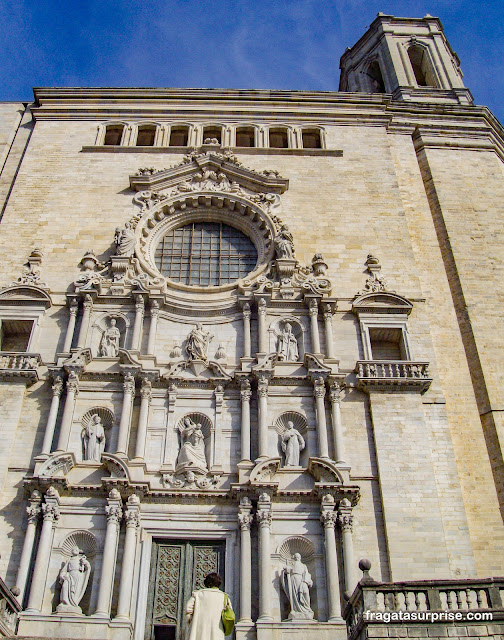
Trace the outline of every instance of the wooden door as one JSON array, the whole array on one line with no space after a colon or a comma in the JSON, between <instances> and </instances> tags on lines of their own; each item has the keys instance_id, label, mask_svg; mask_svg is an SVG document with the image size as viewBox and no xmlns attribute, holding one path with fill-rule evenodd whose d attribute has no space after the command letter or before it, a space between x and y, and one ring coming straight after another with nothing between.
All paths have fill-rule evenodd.
<instances>
[{"instance_id":1,"label":"wooden door","mask_svg":"<svg viewBox=\"0 0 504 640\"><path fill-rule=\"evenodd\" d=\"M203 588L203 580L209 573L216 572L224 579L224 565L225 543L196 541L173 541L159 540L154 542L151 562L145 640L183 640L186 627L185 610L192 591Z\"/></svg>"}]
</instances>

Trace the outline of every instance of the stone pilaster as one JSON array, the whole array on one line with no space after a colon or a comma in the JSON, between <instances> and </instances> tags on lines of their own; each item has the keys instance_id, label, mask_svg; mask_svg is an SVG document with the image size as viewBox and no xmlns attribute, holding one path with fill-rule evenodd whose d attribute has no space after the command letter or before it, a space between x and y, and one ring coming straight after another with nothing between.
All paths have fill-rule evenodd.
<instances>
[{"instance_id":1,"label":"stone pilaster","mask_svg":"<svg viewBox=\"0 0 504 640\"><path fill-rule=\"evenodd\" d=\"M124 515L126 524L125 539L121 573L119 594L117 614L116 619L131 620L131 604L135 559L137 543L137 534L140 524L140 499L135 495L131 495L128 499Z\"/></svg>"},{"instance_id":2,"label":"stone pilaster","mask_svg":"<svg viewBox=\"0 0 504 640\"><path fill-rule=\"evenodd\" d=\"M153 300L150 305L150 324L149 331L147 352L151 355L155 353L155 349L157 329L158 322L159 316L159 303L155 300Z\"/></svg>"},{"instance_id":3,"label":"stone pilaster","mask_svg":"<svg viewBox=\"0 0 504 640\"><path fill-rule=\"evenodd\" d=\"M334 509L335 504L334 499L331 495L325 495L322 500L321 507L321 514L320 518L324 529L326 580L327 586L328 612L328 618L330 622L339 622L342 620L341 613L341 603L339 581L339 575L335 533L335 527L337 519L337 515Z\"/></svg>"},{"instance_id":4,"label":"stone pilaster","mask_svg":"<svg viewBox=\"0 0 504 640\"><path fill-rule=\"evenodd\" d=\"M251 558L251 539L250 530L253 520L251 513L252 507L251 501L246 497L241 499L239 508L238 517L241 533L240 562L240 622L251 623L251 603L252 591Z\"/></svg>"},{"instance_id":5,"label":"stone pilaster","mask_svg":"<svg viewBox=\"0 0 504 640\"><path fill-rule=\"evenodd\" d=\"M69 319L63 347L63 353L69 353L71 348L72 343L75 330L76 319L78 311L78 303L76 299L71 299L69 306Z\"/></svg>"},{"instance_id":6,"label":"stone pilaster","mask_svg":"<svg viewBox=\"0 0 504 640\"><path fill-rule=\"evenodd\" d=\"M338 463L344 463L345 454L344 449L343 431L342 426L340 405L342 390L341 384L338 382L331 382L329 396L331 404L331 411L332 427L334 446L334 460Z\"/></svg>"},{"instance_id":7,"label":"stone pilaster","mask_svg":"<svg viewBox=\"0 0 504 640\"><path fill-rule=\"evenodd\" d=\"M258 397L258 424L259 446L259 458L268 458L268 394L269 376L261 373L258 376L258 387L257 391Z\"/></svg>"},{"instance_id":8,"label":"stone pilaster","mask_svg":"<svg viewBox=\"0 0 504 640\"><path fill-rule=\"evenodd\" d=\"M145 310L145 305L144 301L143 296L139 295L135 295L135 317L133 330L132 343L132 349L140 351L144 316Z\"/></svg>"},{"instance_id":9,"label":"stone pilaster","mask_svg":"<svg viewBox=\"0 0 504 640\"><path fill-rule=\"evenodd\" d=\"M314 388L315 407L317 426L317 436L318 440L319 456L323 458L329 458L326 415L325 412L325 403L324 399L326 393L324 377L320 376L316 376L313 382Z\"/></svg>"},{"instance_id":10,"label":"stone pilaster","mask_svg":"<svg viewBox=\"0 0 504 640\"><path fill-rule=\"evenodd\" d=\"M352 506L349 500L345 498L340 502L338 510L338 523L341 531L345 582L345 589L347 593L352 593L356 585L354 574L354 565L353 538L352 536L353 526Z\"/></svg>"},{"instance_id":11,"label":"stone pilaster","mask_svg":"<svg viewBox=\"0 0 504 640\"><path fill-rule=\"evenodd\" d=\"M118 536L122 514L122 501L119 493L115 488L109 493L108 503L105 509L107 520L107 524L105 541L102 558L102 566L98 596L97 607L94 616L109 618L110 612L117 548Z\"/></svg>"},{"instance_id":12,"label":"stone pilaster","mask_svg":"<svg viewBox=\"0 0 504 640\"><path fill-rule=\"evenodd\" d=\"M76 373L72 371L69 372L66 387L66 393L65 404L62 417L59 436L58 440L57 451L63 452L67 450L68 446L74 411L75 407L76 398L79 392L79 379Z\"/></svg>"},{"instance_id":13,"label":"stone pilaster","mask_svg":"<svg viewBox=\"0 0 504 640\"><path fill-rule=\"evenodd\" d=\"M80 329L78 339L77 349L83 349L86 345L87 336L93 307L93 302L92 298L88 293L84 297L83 306L83 310Z\"/></svg>"},{"instance_id":14,"label":"stone pilaster","mask_svg":"<svg viewBox=\"0 0 504 640\"><path fill-rule=\"evenodd\" d=\"M272 518L272 508L270 495L263 494L259 497L258 506L258 510L256 516L259 526L259 616L258 621L272 621L271 611L272 591L271 566L270 533Z\"/></svg>"},{"instance_id":15,"label":"stone pilaster","mask_svg":"<svg viewBox=\"0 0 504 640\"><path fill-rule=\"evenodd\" d=\"M240 393L241 397L241 461L248 461L251 459L250 436L250 402L252 394L250 381L244 378L241 382L241 389Z\"/></svg>"},{"instance_id":16,"label":"stone pilaster","mask_svg":"<svg viewBox=\"0 0 504 640\"><path fill-rule=\"evenodd\" d=\"M267 307L265 298L260 298L258 302L258 330L259 352L264 354L268 352L267 339L267 330L266 321Z\"/></svg>"},{"instance_id":17,"label":"stone pilaster","mask_svg":"<svg viewBox=\"0 0 504 640\"><path fill-rule=\"evenodd\" d=\"M244 303L243 306L243 357L247 358L251 358L251 329L250 322L251 314L250 303Z\"/></svg>"},{"instance_id":18,"label":"stone pilaster","mask_svg":"<svg viewBox=\"0 0 504 640\"><path fill-rule=\"evenodd\" d=\"M18 600L22 605L23 601L30 565L33 552L36 530L40 515L42 511L41 506L41 497L39 491L33 491L29 500L29 504L26 510L28 518L23 546L17 574L16 585L19 591Z\"/></svg>"},{"instance_id":19,"label":"stone pilaster","mask_svg":"<svg viewBox=\"0 0 504 640\"><path fill-rule=\"evenodd\" d=\"M36 557L32 578L29 599L27 609L28 612L39 613L42 609L47 577L47 573L50 559L53 535L53 531L56 526L60 516L59 505L59 493L51 486L45 496L45 501L42 505L43 522Z\"/></svg>"},{"instance_id":20,"label":"stone pilaster","mask_svg":"<svg viewBox=\"0 0 504 640\"><path fill-rule=\"evenodd\" d=\"M310 324L311 332L312 352L316 354L321 354L320 344L320 340L318 322L318 312L319 312L317 299L311 298L309 301L309 308Z\"/></svg>"},{"instance_id":21,"label":"stone pilaster","mask_svg":"<svg viewBox=\"0 0 504 640\"><path fill-rule=\"evenodd\" d=\"M332 331L332 327L333 305L329 304L323 304L322 307L324 322L325 335L326 349L326 356L331 359L335 357L334 352L334 348Z\"/></svg>"},{"instance_id":22,"label":"stone pilaster","mask_svg":"<svg viewBox=\"0 0 504 640\"><path fill-rule=\"evenodd\" d=\"M61 395L63 390L63 378L60 376L56 376L53 380L52 389L53 394L44 437L41 454L47 455L51 452L51 448L54 435L55 428Z\"/></svg>"},{"instance_id":23,"label":"stone pilaster","mask_svg":"<svg viewBox=\"0 0 504 640\"><path fill-rule=\"evenodd\" d=\"M117 453L127 455L131 417L132 405L135 392L135 377L130 373L126 373L124 377L123 388L123 399L121 416L119 428L119 432L117 449Z\"/></svg>"},{"instance_id":24,"label":"stone pilaster","mask_svg":"<svg viewBox=\"0 0 504 640\"><path fill-rule=\"evenodd\" d=\"M149 379L143 378L140 390L141 403L138 423L135 458L144 459L146 442L149 408L152 395L152 384Z\"/></svg>"}]
</instances>

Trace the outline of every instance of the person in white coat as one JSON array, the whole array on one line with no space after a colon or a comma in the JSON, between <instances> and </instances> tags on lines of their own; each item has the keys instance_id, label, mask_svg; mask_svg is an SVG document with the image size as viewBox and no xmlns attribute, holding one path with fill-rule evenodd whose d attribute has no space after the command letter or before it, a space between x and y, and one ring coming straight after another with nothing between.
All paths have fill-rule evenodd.
<instances>
[{"instance_id":1,"label":"person in white coat","mask_svg":"<svg viewBox=\"0 0 504 640\"><path fill-rule=\"evenodd\" d=\"M219 589L222 582L221 577L215 573L208 574L204 581L205 588L193 592L191 597L188 602L186 610L187 621L189 626L186 640L224 640L225 636L222 621L222 613L225 603L226 594ZM228 607L231 608L231 603L228 597Z\"/></svg>"}]
</instances>

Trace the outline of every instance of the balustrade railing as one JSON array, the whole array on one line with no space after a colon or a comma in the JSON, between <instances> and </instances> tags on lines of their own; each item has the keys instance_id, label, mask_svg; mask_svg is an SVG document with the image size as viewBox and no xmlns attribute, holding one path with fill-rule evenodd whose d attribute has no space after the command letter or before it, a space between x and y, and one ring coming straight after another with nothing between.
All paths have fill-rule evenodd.
<instances>
[{"instance_id":1,"label":"balustrade railing","mask_svg":"<svg viewBox=\"0 0 504 640\"><path fill-rule=\"evenodd\" d=\"M35 382L39 379L38 374L38 369L42 363L41 354L33 353L10 352L0 351L0 380L10 379L18 377L27 378L31 383Z\"/></svg>"},{"instance_id":2,"label":"balustrade railing","mask_svg":"<svg viewBox=\"0 0 504 640\"><path fill-rule=\"evenodd\" d=\"M9 637L15 635L17 624L18 614L21 608L17 600L2 579L0 577L0 636L5 637Z\"/></svg>"},{"instance_id":3,"label":"balustrade railing","mask_svg":"<svg viewBox=\"0 0 504 640\"><path fill-rule=\"evenodd\" d=\"M430 386L431 381L428 362L401 361L395 360L374 360L370 361L358 361L356 365L356 372L360 386L364 388L368 387L407 386L419 387L422 391L426 389Z\"/></svg>"}]
</instances>

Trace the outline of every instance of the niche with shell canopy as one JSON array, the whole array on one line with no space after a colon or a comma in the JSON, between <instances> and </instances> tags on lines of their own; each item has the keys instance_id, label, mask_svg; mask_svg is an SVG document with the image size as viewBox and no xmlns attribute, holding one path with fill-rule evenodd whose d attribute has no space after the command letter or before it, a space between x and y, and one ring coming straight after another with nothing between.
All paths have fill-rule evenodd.
<instances>
[{"instance_id":1,"label":"niche with shell canopy","mask_svg":"<svg viewBox=\"0 0 504 640\"><path fill-rule=\"evenodd\" d=\"M85 435L87 429L96 414L99 417L105 433L105 445L103 449L105 452L113 449L110 442L112 433L112 428L114 424L114 414L111 409L104 407L94 407L88 410L81 418L81 430L82 460L86 460L86 439Z\"/></svg>"},{"instance_id":2,"label":"niche with shell canopy","mask_svg":"<svg viewBox=\"0 0 504 640\"><path fill-rule=\"evenodd\" d=\"M105 314L98 318L92 327L91 344L91 349L94 357L118 357L118 348L127 348L127 342L130 325L130 320L124 313L115 312ZM114 327L119 331L119 335L116 341L116 348L113 350L114 340L105 341L104 337L107 331L109 331Z\"/></svg>"},{"instance_id":3,"label":"niche with shell canopy","mask_svg":"<svg viewBox=\"0 0 504 640\"><path fill-rule=\"evenodd\" d=\"M213 448L214 432L212 422L205 414L197 412L192 412L184 415L176 424L176 428L178 439L178 446L177 459L175 462L175 466L177 466L177 462L183 443L181 433L184 428L186 419L189 418L195 425L201 425L201 430L204 436L205 454L207 468L209 471L213 463Z\"/></svg>"},{"instance_id":4,"label":"niche with shell canopy","mask_svg":"<svg viewBox=\"0 0 504 640\"><path fill-rule=\"evenodd\" d=\"M269 352L278 354L278 361L295 362L302 362L304 357L305 347L304 333L306 332L306 328L299 319L289 316L274 321L269 328Z\"/></svg>"},{"instance_id":5,"label":"niche with shell canopy","mask_svg":"<svg viewBox=\"0 0 504 640\"><path fill-rule=\"evenodd\" d=\"M301 557L301 562L305 564L311 576L314 585L309 589L310 593L310 605L314 612L314 618L318 619L317 592L316 578L317 572L317 558L313 543L307 538L303 536L292 536L282 541L277 548L275 556L279 564L278 578L279 577L278 585L280 592L280 597L281 617L283 621L288 618L290 607L288 600L282 588L280 578L282 570L290 565L292 562L294 554L298 553Z\"/></svg>"},{"instance_id":6,"label":"niche with shell canopy","mask_svg":"<svg viewBox=\"0 0 504 640\"><path fill-rule=\"evenodd\" d=\"M289 411L281 414L276 420L274 424L275 429L278 435L278 452L282 459L282 466L285 467L285 459L286 455L282 447L282 436L289 427L289 423L291 422L293 426L300 434L303 439L305 444L304 448L300 452L300 461L299 466L306 467L309 458L308 445L308 422L304 415L295 411Z\"/></svg>"}]
</instances>

